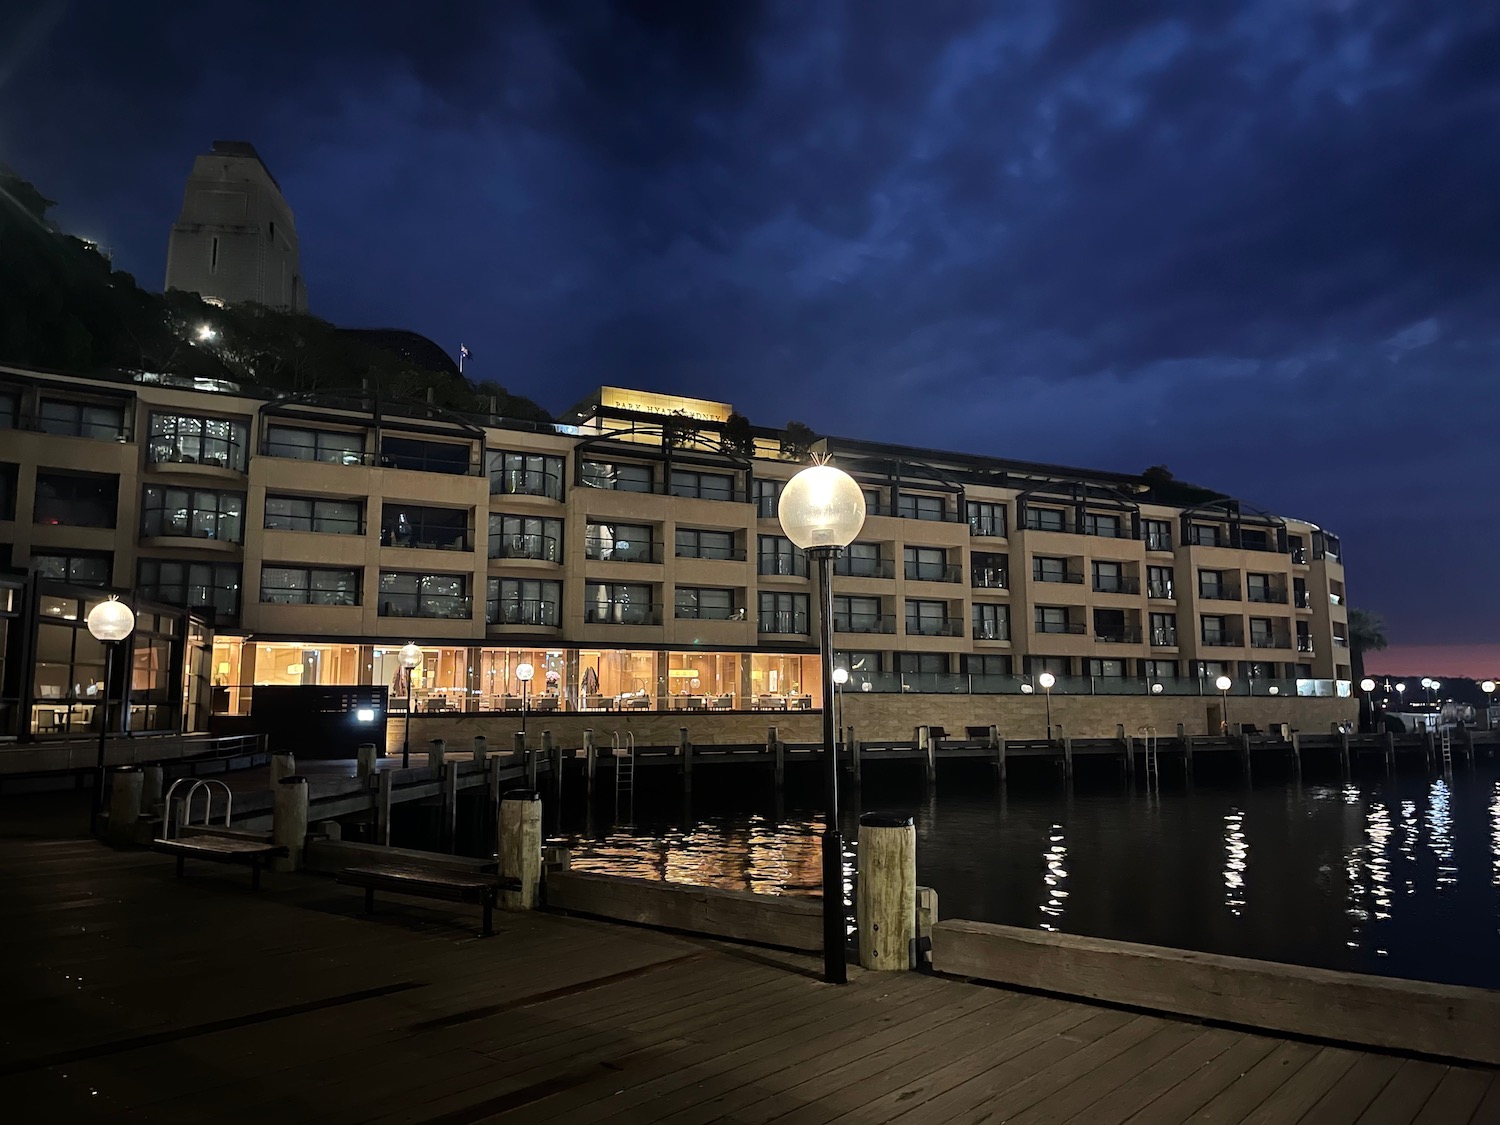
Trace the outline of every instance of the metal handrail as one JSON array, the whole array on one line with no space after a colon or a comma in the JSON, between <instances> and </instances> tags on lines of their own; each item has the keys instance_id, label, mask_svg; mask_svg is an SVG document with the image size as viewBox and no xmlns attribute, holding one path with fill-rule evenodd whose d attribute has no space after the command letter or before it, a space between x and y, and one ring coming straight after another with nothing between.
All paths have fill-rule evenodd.
<instances>
[{"instance_id":1,"label":"metal handrail","mask_svg":"<svg viewBox=\"0 0 1500 1125\"><path fill-rule=\"evenodd\" d=\"M183 806L183 812L178 822L178 830L191 825L192 799L200 787L205 790L205 827L210 823L212 815L212 786L216 785L224 790L226 797L224 824L226 828L230 826L232 810L232 792L224 781L217 779L192 779ZM191 779L178 777L169 788L163 803L163 839L172 839L172 796L178 786Z\"/></svg>"}]
</instances>

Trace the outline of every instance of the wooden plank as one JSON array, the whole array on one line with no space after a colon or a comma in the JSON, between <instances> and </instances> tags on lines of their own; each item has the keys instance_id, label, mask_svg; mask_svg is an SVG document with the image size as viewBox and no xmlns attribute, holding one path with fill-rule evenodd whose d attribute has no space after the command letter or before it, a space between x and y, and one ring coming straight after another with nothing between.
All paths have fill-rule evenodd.
<instances>
[{"instance_id":1,"label":"wooden plank","mask_svg":"<svg viewBox=\"0 0 1500 1125\"><path fill-rule=\"evenodd\" d=\"M1351 1067L1327 1088L1305 1113L1301 1120L1312 1125L1351 1125L1380 1094L1403 1065L1402 1061L1389 1056L1360 1053ZM1282 1098L1279 1092L1262 1104L1260 1110L1263 1114L1280 1113L1279 1104ZM1299 1100L1292 1097L1293 1105ZM1279 1120L1287 1119L1278 1115Z\"/></svg>"},{"instance_id":2,"label":"wooden plank","mask_svg":"<svg viewBox=\"0 0 1500 1125\"><path fill-rule=\"evenodd\" d=\"M1470 1121L1495 1079L1492 1071L1461 1067L1449 1067L1428 1099L1413 1118L1413 1125L1451 1125Z\"/></svg>"},{"instance_id":3,"label":"wooden plank","mask_svg":"<svg viewBox=\"0 0 1500 1125\"><path fill-rule=\"evenodd\" d=\"M1357 1125L1409 1125L1424 1106L1450 1069L1446 1065L1408 1059L1403 1061L1389 1082L1356 1119Z\"/></svg>"},{"instance_id":4,"label":"wooden plank","mask_svg":"<svg viewBox=\"0 0 1500 1125\"><path fill-rule=\"evenodd\" d=\"M1500 1076L1496 1076L1484 1094L1470 1119L1471 1125L1494 1125L1500 1121Z\"/></svg>"},{"instance_id":5,"label":"wooden plank","mask_svg":"<svg viewBox=\"0 0 1500 1125\"><path fill-rule=\"evenodd\" d=\"M1142 1069L1127 1081L1083 1108L1078 1119L1107 1119L1121 1121L1137 1113L1203 1069L1214 1064L1245 1041L1246 1035L1219 1029L1198 1028L1192 1037L1166 1057Z\"/></svg>"},{"instance_id":6,"label":"wooden plank","mask_svg":"<svg viewBox=\"0 0 1500 1125\"><path fill-rule=\"evenodd\" d=\"M1300 1042L1281 1042L1269 1037L1247 1036L1244 1040L1127 1119L1127 1125L1171 1125L1191 1119L1196 1125L1238 1120L1246 1110L1264 1098L1269 1090L1286 1081L1318 1053L1318 1048ZM1227 1095L1232 1089L1243 1102L1231 1100Z\"/></svg>"},{"instance_id":7,"label":"wooden plank","mask_svg":"<svg viewBox=\"0 0 1500 1125\"><path fill-rule=\"evenodd\" d=\"M1283 1083L1270 1088L1257 1087L1249 1083L1236 1083L1241 1087L1237 1096L1233 1086L1221 1096L1229 1100L1227 1111L1220 1102L1219 1120L1240 1122L1244 1125L1279 1125L1297 1121L1323 1094L1330 1086L1345 1075L1360 1057L1361 1053L1333 1048L1319 1048L1313 1058Z\"/></svg>"}]
</instances>

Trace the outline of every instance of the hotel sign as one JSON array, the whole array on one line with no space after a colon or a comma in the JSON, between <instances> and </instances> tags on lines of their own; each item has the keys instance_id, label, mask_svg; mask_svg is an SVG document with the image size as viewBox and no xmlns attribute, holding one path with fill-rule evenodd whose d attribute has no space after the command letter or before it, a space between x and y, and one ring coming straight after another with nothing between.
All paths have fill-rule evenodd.
<instances>
[{"instance_id":1,"label":"hotel sign","mask_svg":"<svg viewBox=\"0 0 1500 1125\"><path fill-rule=\"evenodd\" d=\"M660 415L681 415L700 420L723 423L727 421L732 409L729 404L620 388L602 387L600 393L600 407Z\"/></svg>"}]
</instances>

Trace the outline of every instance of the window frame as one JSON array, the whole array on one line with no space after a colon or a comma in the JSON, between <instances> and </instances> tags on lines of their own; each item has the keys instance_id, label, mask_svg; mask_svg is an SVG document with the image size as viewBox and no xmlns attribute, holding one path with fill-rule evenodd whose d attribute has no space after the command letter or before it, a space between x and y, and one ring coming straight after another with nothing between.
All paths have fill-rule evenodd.
<instances>
[{"instance_id":1,"label":"window frame","mask_svg":"<svg viewBox=\"0 0 1500 1125\"><path fill-rule=\"evenodd\" d=\"M362 586L363 576L361 568L334 568L307 566L298 564L262 563L259 602L264 605L292 605L358 607L362 602ZM300 576L301 584L267 586L268 573L289 576ZM330 575L346 580L349 592L345 594L335 587L324 586L320 589L315 583L328 581ZM270 590L294 594L300 592L302 597L273 598L267 596ZM343 596L330 598L330 594Z\"/></svg>"},{"instance_id":2,"label":"window frame","mask_svg":"<svg viewBox=\"0 0 1500 1125\"><path fill-rule=\"evenodd\" d=\"M152 465L195 464L219 468L244 474L247 470L249 427L245 420L220 416L156 410L149 413L145 460ZM218 455L205 452L210 442L224 445L223 462L215 460ZM196 460L188 461L185 445L193 441L199 443ZM227 426L228 435L210 435L207 430L211 424ZM167 443L175 442L176 456L163 456ZM183 423L197 423L198 433L184 432ZM159 422L172 422L171 428L158 429Z\"/></svg>"}]
</instances>

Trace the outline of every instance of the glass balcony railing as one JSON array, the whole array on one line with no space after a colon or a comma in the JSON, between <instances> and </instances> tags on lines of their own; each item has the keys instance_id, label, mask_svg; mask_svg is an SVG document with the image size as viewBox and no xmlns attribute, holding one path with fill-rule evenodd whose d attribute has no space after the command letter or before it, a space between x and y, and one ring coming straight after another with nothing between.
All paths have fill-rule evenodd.
<instances>
[{"instance_id":1,"label":"glass balcony railing","mask_svg":"<svg viewBox=\"0 0 1500 1125\"><path fill-rule=\"evenodd\" d=\"M1305 590L1295 591L1293 596L1294 608L1302 610L1311 610L1311 597L1309 592Z\"/></svg>"},{"instance_id":2,"label":"glass balcony railing","mask_svg":"<svg viewBox=\"0 0 1500 1125\"><path fill-rule=\"evenodd\" d=\"M1150 631L1150 644L1155 647L1176 647L1178 643L1176 628L1157 628Z\"/></svg>"},{"instance_id":3,"label":"glass balcony railing","mask_svg":"<svg viewBox=\"0 0 1500 1125\"><path fill-rule=\"evenodd\" d=\"M1206 600L1215 600L1236 601L1240 600L1240 593L1238 587L1230 584L1221 583L1219 584L1204 584L1199 586L1199 598Z\"/></svg>"},{"instance_id":4,"label":"glass balcony railing","mask_svg":"<svg viewBox=\"0 0 1500 1125\"><path fill-rule=\"evenodd\" d=\"M845 556L835 560L834 570L835 576L862 578L891 579L894 575L894 565L892 560Z\"/></svg>"},{"instance_id":5,"label":"glass balcony railing","mask_svg":"<svg viewBox=\"0 0 1500 1125\"><path fill-rule=\"evenodd\" d=\"M800 611L775 611L763 610L758 613L758 632L763 634L808 635L808 614Z\"/></svg>"},{"instance_id":6,"label":"glass balcony railing","mask_svg":"<svg viewBox=\"0 0 1500 1125\"><path fill-rule=\"evenodd\" d=\"M798 554L762 554L758 556L757 574L764 576L806 577L808 573L806 555Z\"/></svg>"},{"instance_id":7,"label":"glass balcony railing","mask_svg":"<svg viewBox=\"0 0 1500 1125\"><path fill-rule=\"evenodd\" d=\"M1205 647L1243 647L1243 637L1235 633L1224 632L1222 633L1204 633L1200 641Z\"/></svg>"},{"instance_id":8,"label":"glass balcony railing","mask_svg":"<svg viewBox=\"0 0 1500 1125\"><path fill-rule=\"evenodd\" d=\"M895 634L895 616L886 614L841 614L836 611L834 615L834 632L865 634Z\"/></svg>"},{"instance_id":9,"label":"glass balcony railing","mask_svg":"<svg viewBox=\"0 0 1500 1125\"><path fill-rule=\"evenodd\" d=\"M1010 631L1007 623L996 621L979 621L972 624L971 633L972 638L976 640L993 641L1010 641Z\"/></svg>"},{"instance_id":10,"label":"glass balcony railing","mask_svg":"<svg viewBox=\"0 0 1500 1125\"><path fill-rule=\"evenodd\" d=\"M1037 582L1067 584L1084 584L1084 576L1081 572L1053 570L1033 570L1033 580Z\"/></svg>"},{"instance_id":11,"label":"glass balcony railing","mask_svg":"<svg viewBox=\"0 0 1500 1125\"><path fill-rule=\"evenodd\" d=\"M1260 633L1252 632L1250 642L1251 648L1274 649L1291 649L1291 637L1285 634L1267 633Z\"/></svg>"},{"instance_id":12,"label":"glass balcony railing","mask_svg":"<svg viewBox=\"0 0 1500 1125\"><path fill-rule=\"evenodd\" d=\"M907 616L905 634L912 636L957 637L963 635L965 622L958 618L939 618Z\"/></svg>"},{"instance_id":13,"label":"glass balcony railing","mask_svg":"<svg viewBox=\"0 0 1500 1125\"><path fill-rule=\"evenodd\" d=\"M920 581L954 583L961 581L962 571L958 565L916 562L905 562L904 567L904 578L909 581Z\"/></svg>"},{"instance_id":14,"label":"glass balcony railing","mask_svg":"<svg viewBox=\"0 0 1500 1125\"><path fill-rule=\"evenodd\" d=\"M560 545L555 537L539 534L510 533L490 535L488 558L494 559L505 558L512 559L527 559L557 563L561 562Z\"/></svg>"},{"instance_id":15,"label":"glass balcony railing","mask_svg":"<svg viewBox=\"0 0 1500 1125\"><path fill-rule=\"evenodd\" d=\"M971 571L971 584L972 588L1007 590L1009 586L1008 571L1002 568L976 568Z\"/></svg>"},{"instance_id":16,"label":"glass balcony railing","mask_svg":"<svg viewBox=\"0 0 1500 1125\"><path fill-rule=\"evenodd\" d=\"M471 615L471 599L467 596L437 595L400 595L384 594L379 602L378 615L384 617L455 619L468 619Z\"/></svg>"},{"instance_id":17,"label":"glass balcony railing","mask_svg":"<svg viewBox=\"0 0 1500 1125\"><path fill-rule=\"evenodd\" d=\"M1169 582L1150 582L1147 591L1149 598L1161 600L1174 600L1175 596L1173 584Z\"/></svg>"},{"instance_id":18,"label":"glass balcony railing","mask_svg":"<svg viewBox=\"0 0 1500 1125\"><path fill-rule=\"evenodd\" d=\"M1135 627L1113 628L1101 628L1096 625L1094 634L1095 639L1102 643L1121 644L1141 644L1141 631Z\"/></svg>"},{"instance_id":19,"label":"glass balcony railing","mask_svg":"<svg viewBox=\"0 0 1500 1125\"><path fill-rule=\"evenodd\" d=\"M1247 589L1246 600L1257 603L1270 604L1286 604L1288 600L1288 595L1285 589L1273 587L1258 587L1252 586Z\"/></svg>"},{"instance_id":20,"label":"glass balcony railing","mask_svg":"<svg viewBox=\"0 0 1500 1125\"><path fill-rule=\"evenodd\" d=\"M631 602L610 602L586 601L584 619L586 624L619 625L661 625L661 606Z\"/></svg>"},{"instance_id":21,"label":"glass balcony railing","mask_svg":"<svg viewBox=\"0 0 1500 1125\"><path fill-rule=\"evenodd\" d=\"M1140 592L1140 583L1136 578L1105 575L1095 575L1093 581L1093 590L1097 592L1134 595Z\"/></svg>"},{"instance_id":22,"label":"glass balcony railing","mask_svg":"<svg viewBox=\"0 0 1500 1125\"><path fill-rule=\"evenodd\" d=\"M1040 634L1053 634L1086 635L1087 631L1086 625L1082 622L1056 621L1035 621L1033 631Z\"/></svg>"}]
</instances>

